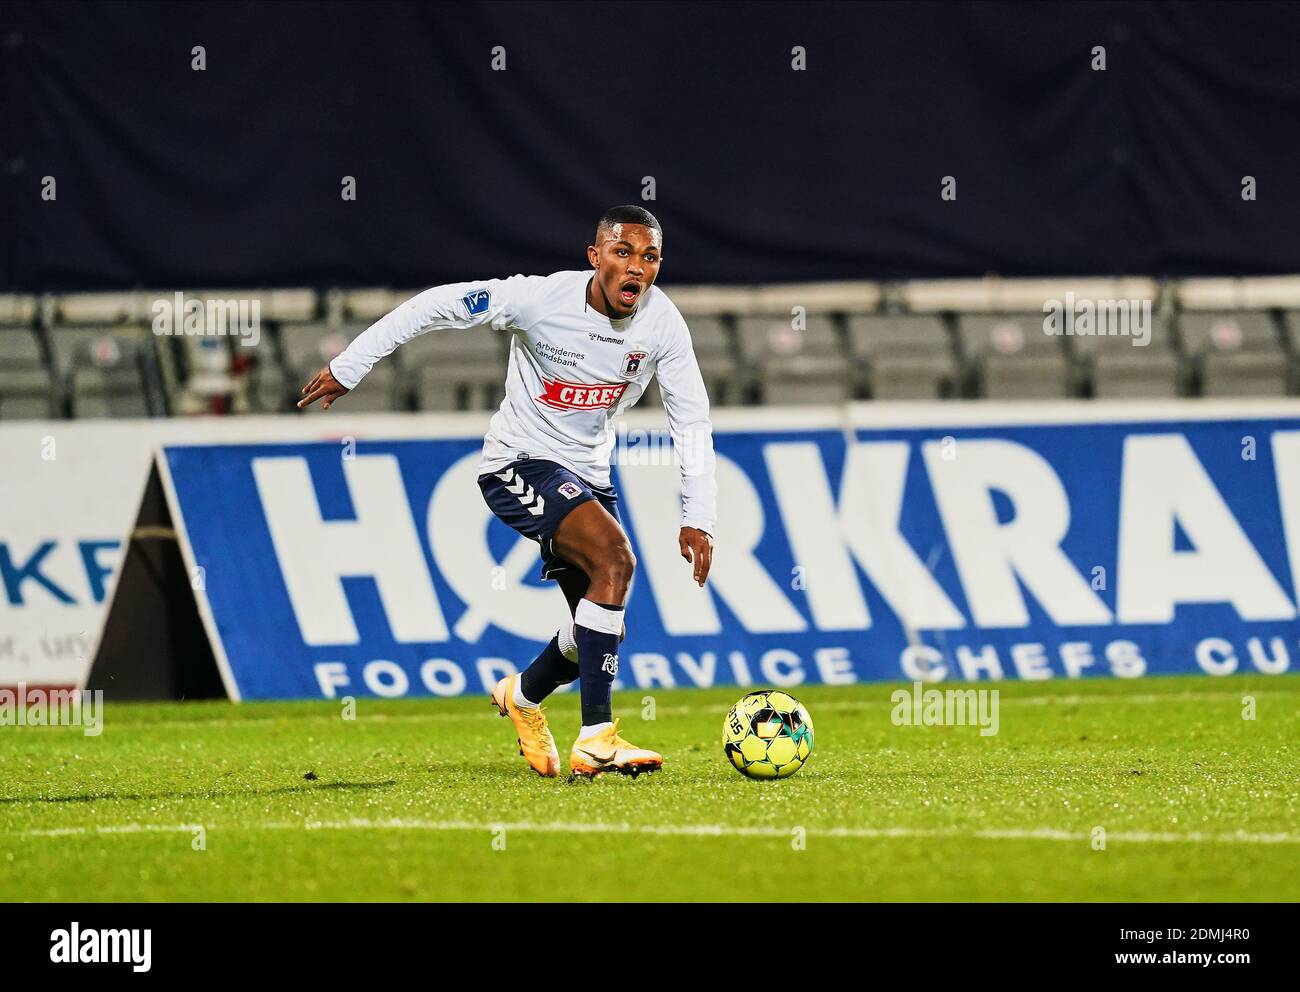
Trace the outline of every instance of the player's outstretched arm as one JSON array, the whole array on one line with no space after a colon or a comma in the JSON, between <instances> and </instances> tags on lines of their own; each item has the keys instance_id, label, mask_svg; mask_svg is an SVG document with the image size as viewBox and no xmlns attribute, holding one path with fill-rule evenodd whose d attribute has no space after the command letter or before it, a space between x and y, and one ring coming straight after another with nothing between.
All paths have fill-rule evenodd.
<instances>
[{"instance_id":1,"label":"player's outstretched arm","mask_svg":"<svg viewBox=\"0 0 1300 992\"><path fill-rule=\"evenodd\" d=\"M503 280L493 279L480 282L448 284L427 289L399 306L363 331L303 389L299 407L309 406L316 398L324 397L323 408L327 409L335 399L358 386L374 365L407 341L431 331L460 330L488 326L501 330L510 327L528 287L542 281L541 277L517 275Z\"/></svg>"},{"instance_id":2,"label":"player's outstretched arm","mask_svg":"<svg viewBox=\"0 0 1300 992\"><path fill-rule=\"evenodd\" d=\"M335 378L328 364L318 372L300 391L301 398L297 404L297 408L306 408L318 399L322 399L322 409L327 411L338 398L348 393L349 389L341 385Z\"/></svg>"}]
</instances>

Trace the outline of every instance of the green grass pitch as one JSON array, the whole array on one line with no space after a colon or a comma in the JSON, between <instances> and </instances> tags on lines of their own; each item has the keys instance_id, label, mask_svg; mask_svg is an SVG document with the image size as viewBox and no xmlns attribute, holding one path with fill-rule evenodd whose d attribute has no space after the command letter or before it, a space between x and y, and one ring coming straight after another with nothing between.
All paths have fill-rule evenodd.
<instances>
[{"instance_id":1,"label":"green grass pitch","mask_svg":"<svg viewBox=\"0 0 1300 992\"><path fill-rule=\"evenodd\" d=\"M653 691L656 720L642 720L642 691L616 695L626 737L665 752L666 766L657 775L589 781L541 780L518 757L511 726L483 699L358 701L354 720L344 720L337 702L105 704L103 734L92 739L76 728L0 728L0 898L6 901L209 900L1295 900L1300 897L1300 676L1001 683L1000 733L982 738L974 727L897 727L890 720L893 684L793 688L816 723L816 750L808 765L790 780L745 780L728 765L720 746L723 715L744 689ZM576 695L566 692L547 706L564 759L578 723ZM1243 696L1255 697L1255 720L1243 719ZM1105 849L1094 849L1097 827L1106 831Z\"/></svg>"}]
</instances>

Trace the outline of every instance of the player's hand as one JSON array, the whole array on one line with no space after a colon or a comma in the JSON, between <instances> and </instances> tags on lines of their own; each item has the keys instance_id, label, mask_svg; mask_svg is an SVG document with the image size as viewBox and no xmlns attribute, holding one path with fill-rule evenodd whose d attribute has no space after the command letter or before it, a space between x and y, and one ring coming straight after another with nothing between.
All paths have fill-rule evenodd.
<instances>
[{"instance_id":1,"label":"player's hand","mask_svg":"<svg viewBox=\"0 0 1300 992\"><path fill-rule=\"evenodd\" d=\"M335 400L349 392L347 388L338 383L328 365L318 372L309 383L300 390L301 399L297 403L297 408L304 408L310 405L318 399L323 399L322 410L328 410Z\"/></svg>"},{"instance_id":2,"label":"player's hand","mask_svg":"<svg viewBox=\"0 0 1300 992\"><path fill-rule=\"evenodd\" d=\"M679 546L682 557L693 565L693 578L698 585L703 586L711 568L713 542L711 537L701 530L691 527L682 527L679 534Z\"/></svg>"}]
</instances>

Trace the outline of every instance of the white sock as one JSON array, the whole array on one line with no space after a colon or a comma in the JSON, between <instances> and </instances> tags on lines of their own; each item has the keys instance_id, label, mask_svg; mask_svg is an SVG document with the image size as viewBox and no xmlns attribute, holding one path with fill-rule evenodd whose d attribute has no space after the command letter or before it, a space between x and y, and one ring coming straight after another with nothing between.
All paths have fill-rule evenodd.
<instances>
[{"instance_id":1,"label":"white sock","mask_svg":"<svg viewBox=\"0 0 1300 992\"><path fill-rule=\"evenodd\" d=\"M512 692L512 698L515 705L521 708L537 708L540 704L528 700L523 694L521 688L522 680L516 678Z\"/></svg>"},{"instance_id":2,"label":"white sock","mask_svg":"<svg viewBox=\"0 0 1300 992\"><path fill-rule=\"evenodd\" d=\"M606 722L592 726L582 726L579 733L579 740L582 740L613 726L612 722Z\"/></svg>"},{"instance_id":3,"label":"white sock","mask_svg":"<svg viewBox=\"0 0 1300 992\"><path fill-rule=\"evenodd\" d=\"M625 609L610 610L585 597L579 601L574 617L576 625L618 637L622 631Z\"/></svg>"}]
</instances>

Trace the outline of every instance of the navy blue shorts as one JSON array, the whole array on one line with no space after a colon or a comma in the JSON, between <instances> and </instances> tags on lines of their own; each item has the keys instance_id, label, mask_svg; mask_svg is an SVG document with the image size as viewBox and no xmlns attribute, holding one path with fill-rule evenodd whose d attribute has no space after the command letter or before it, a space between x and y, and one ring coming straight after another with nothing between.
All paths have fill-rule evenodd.
<instances>
[{"instance_id":1,"label":"navy blue shorts","mask_svg":"<svg viewBox=\"0 0 1300 992\"><path fill-rule=\"evenodd\" d=\"M616 520L620 520L617 505L617 494L612 487L601 488L591 485L568 469L552 461L541 459L516 460L498 472L481 475L478 482L486 502L497 517L523 536L540 543L543 579L553 578L557 572L577 567L554 552L552 540L560 523L575 507L597 499Z\"/></svg>"}]
</instances>

